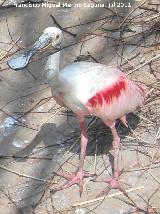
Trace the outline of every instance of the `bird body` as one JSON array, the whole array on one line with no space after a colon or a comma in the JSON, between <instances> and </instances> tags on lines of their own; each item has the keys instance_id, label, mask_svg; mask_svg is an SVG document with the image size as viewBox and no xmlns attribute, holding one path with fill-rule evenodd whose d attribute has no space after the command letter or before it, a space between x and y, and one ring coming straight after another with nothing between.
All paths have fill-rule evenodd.
<instances>
[{"instance_id":1,"label":"bird body","mask_svg":"<svg viewBox=\"0 0 160 214\"><path fill-rule=\"evenodd\" d=\"M118 155L120 139L116 130L115 125L116 119L120 118L123 123L127 126L125 115L136 110L136 108L141 107L144 101L145 93L143 86L129 79L124 73L114 66L107 66L99 63L85 62L79 62L73 63L67 66L60 71L59 72L60 58L60 51L54 54L49 56L46 65L47 78L52 91L53 96L58 104L67 107L74 112L80 125L81 139L81 147L79 167L76 174L58 173L69 181L56 190L68 188L74 184L79 184L81 194L83 190L83 178L92 176L83 170L84 162L88 140L87 131L85 124L85 115L94 115L102 119L106 126L108 126L111 130L113 138L114 158L113 177L105 181L105 182L109 183L112 188L117 188L124 192L124 190L121 185L118 178L120 174L118 164ZM25 54L9 61L8 64L12 69L21 69L26 66L30 59L35 53L39 49L48 47L49 44L54 48L60 44L63 37L61 30L54 27L50 27L45 29L43 33L30 51Z\"/></svg>"},{"instance_id":2,"label":"bird body","mask_svg":"<svg viewBox=\"0 0 160 214\"><path fill-rule=\"evenodd\" d=\"M56 100L59 104L67 107L71 110L78 115L94 115L99 117L105 120L107 119L113 121L123 116L127 113L135 111L136 108L142 106L144 99L144 89L136 83L128 79L125 74L114 66L107 66L99 63L85 62L77 62L67 66L59 72L57 73L55 78L53 78L52 87L52 93Z\"/></svg>"}]
</instances>

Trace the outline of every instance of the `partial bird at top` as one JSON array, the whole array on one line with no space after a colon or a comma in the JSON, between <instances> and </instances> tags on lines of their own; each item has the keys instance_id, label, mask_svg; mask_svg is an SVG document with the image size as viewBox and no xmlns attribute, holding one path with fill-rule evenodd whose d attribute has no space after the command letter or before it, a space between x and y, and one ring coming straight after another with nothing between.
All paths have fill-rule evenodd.
<instances>
[{"instance_id":1,"label":"partial bird at top","mask_svg":"<svg viewBox=\"0 0 160 214\"><path fill-rule=\"evenodd\" d=\"M109 66L98 63L88 62L83 61L70 64L59 71L60 59L60 50L54 54L49 56L46 63L46 69L48 81L51 87L52 93L54 98L59 105L67 107L74 112L80 125L81 135L81 146L79 166L75 174L57 173L68 180L66 183L56 190L68 188L74 184L78 184L80 193L81 194L83 190L83 178L93 176L92 174L84 171L83 169L88 139L85 122L85 115L93 115L102 119L106 126L110 127L113 137L113 147L115 152L114 157L114 171L112 177L103 181L109 184L111 188L117 188L124 192L124 189L119 181L120 170L118 164L118 155L120 140L115 127L115 123L117 119L121 120L126 127L127 125L126 114L134 111L143 105L145 95L145 91L143 86L127 78L123 72L114 66ZM62 32L60 29L53 27L47 27L33 46L33 48L20 56L8 61L9 66L14 69L21 69L27 66L31 57L41 49L46 49L50 45L54 49L60 48L63 37Z\"/></svg>"}]
</instances>

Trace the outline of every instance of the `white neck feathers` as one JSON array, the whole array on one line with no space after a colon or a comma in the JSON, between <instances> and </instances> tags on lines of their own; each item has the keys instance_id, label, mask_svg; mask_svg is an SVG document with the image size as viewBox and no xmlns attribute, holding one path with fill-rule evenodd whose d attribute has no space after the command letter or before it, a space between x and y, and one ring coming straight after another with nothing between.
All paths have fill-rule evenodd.
<instances>
[{"instance_id":1,"label":"white neck feathers","mask_svg":"<svg viewBox=\"0 0 160 214\"><path fill-rule=\"evenodd\" d=\"M54 80L59 71L60 55L60 51L54 54L49 56L46 63L45 68L45 72L47 72L47 80L50 85L52 85L52 82L54 82Z\"/></svg>"}]
</instances>

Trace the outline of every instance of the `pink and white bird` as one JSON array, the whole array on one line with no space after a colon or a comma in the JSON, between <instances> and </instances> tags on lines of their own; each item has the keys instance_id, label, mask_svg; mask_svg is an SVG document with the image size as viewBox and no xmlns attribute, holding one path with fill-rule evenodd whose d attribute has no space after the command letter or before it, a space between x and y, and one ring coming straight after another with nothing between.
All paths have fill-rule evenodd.
<instances>
[{"instance_id":1,"label":"pink and white bird","mask_svg":"<svg viewBox=\"0 0 160 214\"><path fill-rule=\"evenodd\" d=\"M119 175L118 160L117 152L119 148L120 140L115 127L116 120L120 119L126 126L127 124L125 115L136 110L137 108L142 106L144 101L145 93L143 86L140 85L127 78L125 74L114 66L107 66L99 63L85 62L76 62L69 65L59 71L60 59L60 51L49 56L46 65L47 78L51 88L53 96L59 105L67 107L74 112L80 125L81 139L81 146L79 166L75 174L71 174L63 173L62 176L68 180L65 184L61 186L61 189L68 188L74 184L78 184L80 188L79 190L81 194L83 190L83 178L86 177L92 176L92 174L88 173L83 170L84 162L88 140L86 129L85 120L85 115L93 115L99 117L111 130L113 137L113 147L115 151L114 162L114 170L113 177L105 181L113 188L117 188L122 189L118 179ZM16 58L12 59L8 62L9 66L14 69L20 69L25 67L28 63L30 59L39 49L43 49L50 44L52 48L56 48L60 46L63 37L60 29L54 27L46 28L34 45L32 50Z\"/></svg>"}]
</instances>

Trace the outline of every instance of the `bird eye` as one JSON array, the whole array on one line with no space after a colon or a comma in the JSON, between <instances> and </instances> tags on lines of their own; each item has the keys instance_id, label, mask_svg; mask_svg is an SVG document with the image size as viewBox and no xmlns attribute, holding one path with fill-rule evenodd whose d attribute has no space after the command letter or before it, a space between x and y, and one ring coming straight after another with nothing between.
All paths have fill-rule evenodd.
<instances>
[{"instance_id":1,"label":"bird eye","mask_svg":"<svg viewBox=\"0 0 160 214\"><path fill-rule=\"evenodd\" d=\"M56 39L60 38L59 37L59 35L56 35Z\"/></svg>"}]
</instances>

